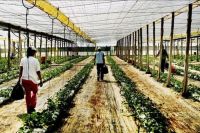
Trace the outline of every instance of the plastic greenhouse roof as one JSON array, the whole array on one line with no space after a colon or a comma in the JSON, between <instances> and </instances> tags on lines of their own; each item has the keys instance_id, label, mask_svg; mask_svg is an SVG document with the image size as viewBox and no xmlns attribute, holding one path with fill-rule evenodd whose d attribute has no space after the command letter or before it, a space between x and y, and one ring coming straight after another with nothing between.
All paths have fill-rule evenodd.
<instances>
[{"instance_id":1,"label":"plastic greenhouse roof","mask_svg":"<svg viewBox=\"0 0 200 133\"><path fill-rule=\"evenodd\" d=\"M140 27L144 27L143 33L145 38L146 28L145 29L146 24L150 24L154 21L179 9L194 1L195 0L49 0L49 2L56 7L59 7L59 10L68 16L81 30L85 32L93 39L99 44L108 45L112 44L116 44L116 41L125 36L140 28ZM25 16L26 10L23 6L21 0L0 0L0 20L25 27ZM35 7L29 11L28 22L28 28L44 32L51 33L51 20L46 13ZM175 34L182 34L186 33L187 16L187 12L175 17ZM192 31L198 30L200 22L200 8L198 7L193 10L192 20ZM54 26L54 34L63 37L63 26L60 22L56 20ZM165 21L164 28L165 26L164 35L169 36L170 31L171 19ZM156 23L156 34L159 38L160 30L160 23ZM152 24L149 30L151 37L152 35ZM26 4L30 6L30 4L26 2ZM68 32L68 39L70 34Z\"/></svg>"}]
</instances>

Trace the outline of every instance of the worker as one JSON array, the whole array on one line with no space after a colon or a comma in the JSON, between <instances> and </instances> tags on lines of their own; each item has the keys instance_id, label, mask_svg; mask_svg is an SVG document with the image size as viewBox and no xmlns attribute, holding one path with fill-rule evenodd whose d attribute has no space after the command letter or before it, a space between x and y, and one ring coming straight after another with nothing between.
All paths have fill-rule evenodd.
<instances>
[{"instance_id":1,"label":"worker","mask_svg":"<svg viewBox=\"0 0 200 133\"><path fill-rule=\"evenodd\" d=\"M169 67L166 65L167 63L166 63L166 58L168 58L168 54L167 54L167 51L165 49L162 50L162 59L161 59L161 72L164 72L165 66L166 68ZM156 57L160 55L160 49L157 55L156 55ZM166 66L167 66L167 67Z\"/></svg>"},{"instance_id":2,"label":"worker","mask_svg":"<svg viewBox=\"0 0 200 133\"><path fill-rule=\"evenodd\" d=\"M33 47L28 47L27 52L27 56L21 59L20 65L20 69L19 80L25 90L26 97L24 98L26 99L27 113L29 113L29 114L35 111L36 103L36 96L38 89L38 83L39 83L40 87L44 86L43 85L40 69L40 64L38 60L34 57L36 53L36 49ZM40 82L38 82L38 81L39 78Z\"/></svg>"},{"instance_id":3,"label":"worker","mask_svg":"<svg viewBox=\"0 0 200 133\"><path fill-rule=\"evenodd\" d=\"M104 77L103 71L103 67L105 64L105 62L104 53L102 52L100 47L98 47L98 51L96 52L95 56L94 60L95 58L95 62L97 66L97 79L99 82L101 78L102 81Z\"/></svg>"}]
</instances>

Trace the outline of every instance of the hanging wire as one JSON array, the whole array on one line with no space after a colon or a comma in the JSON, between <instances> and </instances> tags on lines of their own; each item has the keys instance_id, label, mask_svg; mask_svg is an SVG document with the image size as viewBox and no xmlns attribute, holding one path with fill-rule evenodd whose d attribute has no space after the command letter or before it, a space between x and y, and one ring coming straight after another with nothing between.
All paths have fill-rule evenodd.
<instances>
[{"instance_id":1,"label":"hanging wire","mask_svg":"<svg viewBox=\"0 0 200 133\"><path fill-rule=\"evenodd\" d=\"M23 5L26 9L26 28L27 32L26 30L27 42L27 47L29 47L29 38L28 25L28 20L29 10L35 7L36 5L36 0L34 2L33 6L28 7L28 6L25 5L24 0L22 0L22 3Z\"/></svg>"}]
</instances>

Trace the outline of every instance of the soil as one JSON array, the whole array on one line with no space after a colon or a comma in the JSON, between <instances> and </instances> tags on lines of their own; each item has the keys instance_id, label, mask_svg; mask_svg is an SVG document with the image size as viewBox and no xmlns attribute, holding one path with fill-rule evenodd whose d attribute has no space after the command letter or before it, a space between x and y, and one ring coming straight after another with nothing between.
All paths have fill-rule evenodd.
<instances>
[{"instance_id":1,"label":"soil","mask_svg":"<svg viewBox=\"0 0 200 133\"><path fill-rule=\"evenodd\" d=\"M63 88L66 82L70 80L73 76L81 70L85 64L89 63L92 59L91 57L79 63L73 67L69 70L65 72L59 76L45 83L43 87L41 88L39 88L37 104L36 111L40 111L44 109L46 107L47 99L52 96L58 91ZM24 100L15 101L7 105L2 106L0 109L0 132L3 133L16 133L21 126L22 126L22 122L19 117L21 115L25 113L26 113L26 111L25 100L23 99Z\"/></svg>"},{"instance_id":2,"label":"soil","mask_svg":"<svg viewBox=\"0 0 200 133\"><path fill-rule=\"evenodd\" d=\"M169 122L169 127L173 130L178 133L196 133L200 132L200 103L188 99L184 99L181 95L175 92L171 89L165 87L160 83L156 81L149 75L145 74L145 72L142 72L135 68L131 65L128 64L122 60L116 57L114 57L115 60L120 66L127 75L129 77L135 82L138 87L136 88L148 97L155 103L157 107L164 115L167 118Z\"/></svg>"},{"instance_id":3,"label":"soil","mask_svg":"<svg viewBox=\"0 0 200 133\"><path fill-rule=\"evenodd\" d=\"M104 81L97 81L96 67L93 69L89 77L86 81L79 93L75 96L74 102L75 106L70 111L70 116L64 120L62 127L56 132L71 133L128 133L134 133L138 132L138 128L136 123L131 115L130 111L128 109L127 104L125 104L125 99L121 96L119 87L111 72L110 67L108 67L109 71L109 74L105 74ZM144 130L140 128L140 132L144 132Z\"/></svg>"}]
</instances>

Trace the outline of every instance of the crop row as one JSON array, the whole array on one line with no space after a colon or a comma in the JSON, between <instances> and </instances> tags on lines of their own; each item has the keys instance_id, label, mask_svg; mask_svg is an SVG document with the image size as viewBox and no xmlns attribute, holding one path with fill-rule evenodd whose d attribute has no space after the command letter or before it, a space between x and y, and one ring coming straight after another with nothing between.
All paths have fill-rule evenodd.
<instances>
[{"instance_id":1,"label":"crop row","mask_svg":"<svg viewBox=\"0 0 200 133\"><path fill-rule=\"evenodd\" d=\"M63 117L66 114L70 107L72 101L75 95L83 84L86 79L88 76L93 66L93 64L91 63L89 63L76 75L69 81L67 83L63 89L62 89L49 99L48 100L48 105L46 109L45 109L41 112L34 112L31 114L27 114L22 117L22 120L24 124L24 126L20 128L19 133L30 132L32 132L36 130L42 132L50 132Z\"/></svg>"},{"instance_id":2,"label":"crop row","mask_svg":"<svg viewBox=\"0 0 200 133\"><path fill-rule=\"evenodd\" d=\"M132 111L134 117L139 121L141 127L142 126L148 132L161 132L159 133L167 132L167 124L166 119L156 107L154 103L147 97L143 94L137 90L137 87L135 83L128 77L126 75L122 70L115 62L111 57L108 57L108 60L111 65L112 73L113 71L114 76L119 83L122 87L123 96L125 97L128 103L128 104Z\"/></svg>"},{"instance_id":3,"label":"crop row","mask_svg":"<svg viewBox=\"0 0 200 133\"><path fill-rule=\"evenodd\" d=\"M65 71L73 67L73 64L77 63L89 57L85 56L84 57L80 57L72 60L71 61L66 63L62 66L58 67L55 68L50 71L46 71L42 74L44 82L45 82L59 75ZM0 105L3 104L4 104L8 101L9 101L13 100L11 98L11 94L13 87L9 87L9 88L1 90L0 91Z\"/></svg>"},{"instance_id":4,"label":"crop row","mask_svg":"<svg viewBox=\"0 0 200 133\"><path fill-rule=\"evenodd\" d=\"M188 89L188 98L190 98L196 101L200 101L200 88L196 86L189 84L188 87L189 91ZM172 75L171 76L170 85L167 87L169 87L176 91L177 92L181 92L183 90L182 83L182 82L178 80ZM158 81L162 83L165 83L167 80L167 73L161 73L160 79ZM158 71L151 68L150 67L151 75L156 81L158 76ZM142 69L139 70L146 71L147 71L147 67L143 67Z\"/></svg>"},{"instance_id":5,"label":"crop row","mask_svg":"<svg viewBox=\"0 0 200 133\"><path fill-rule=\"evenodd\" d=\"M192 79L200 81L200 74L192 72L189 70L188 73L188 77ZM183 76L184 74L184 70L182 69L176 68L176 74L179 75Z\"/></svg>"},{"instance_id":6,"label":"crop row","mask_svg":"<svg viewBox=\"0 0 200 133\"><path fill-rule=\"evenodd\" d=\"M0 74L0 84L2 84L2 83L13 79L17 77L18 77L19 74L19 67L17 67L18 69L15 69L2 74ZM72 60L78 58L74 56L75 57L66 57L66 59L61 59L61 62L58 58L57 60L59 64L64 62ZM51 66L50 64L46 63L47 64L42 64L41 67L42 70L47 68Z\"/></svg>"}]
</instances>

